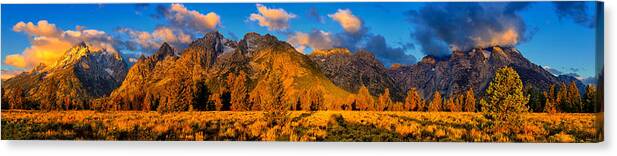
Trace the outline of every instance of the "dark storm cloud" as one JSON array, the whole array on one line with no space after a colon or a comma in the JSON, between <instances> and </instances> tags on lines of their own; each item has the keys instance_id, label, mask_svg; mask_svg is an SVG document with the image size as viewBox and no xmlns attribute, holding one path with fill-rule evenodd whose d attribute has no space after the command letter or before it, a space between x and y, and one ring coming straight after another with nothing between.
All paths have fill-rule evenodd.
<instances>
[{"instance_id":1,"label":"dark storm cloud","mask_svg":"<svg viewBox=\"0 0 617 156\"><path fill-rule=\"evenodd\" d=\"M357 49L362 47L361 43L367 39L372 34L369 34L368 29L369 28L363 27L357 32L352 33L346 32L340 32L335 34L335 41L337 42L337 46L344 47L349 49L353 51L356 51Z\"/></svg>"},{"instance_id":2,"label":"dark storm cloud","mask_svg":"<svg viewBox=\"0 0 617 156\"><path fill-rule=\"evenodd\" d=\"M400 47L394 47L386 42L386 39L382 35L376 34L371 33L368 28L362 27L359 31L354 33L343 32L335 34L335 40L339 47L344 47L349 49L353 51L364 50L368 51L376 56L384 65L388 66L393 63L406 64L412 64L416 62L415 56L406 53L407 49L414 47L412 43L407 43Z\"/></svg>"},{"instance_id":3,"label":"dark storm cloud","mask_svg":"<svg viewBox=\"0 0 617 156\"><path fill-rule=\"evenodd\" d=\"M516 13L527 8L529 3L523 2L514 2L512 3L431 3L426 5L418 10L413 10L406 13L410 23L414 25L415 30L410 36L421 45L421 51L428 55L439 56L445 56L449 55L451 50L466 50L477 47L499 46L513 46L528 38L524 20Z\"/></svg>"},{"instance_id":4,"label":"dark storm cloud","mask_svg":"<svg viewBox=\"0 0 617 156\"><path fill-rule=\"evenodd\" d=\"M592 14L588 13L588 8L585 4L589 2L554 2L555 10L560 20L566 19L570 19L574 22L583 26L591 28L595 27L595 22L596 24L595 18Z\"/></svg>"},{"instance_id":5,"label":"dark storm cloud","mask_svg":"<svg viewBox=\"0 0 617 156\"><path fill-rule=\"evenodd\" d=\"M387 66L394 63L409 64L416 62L416 58L413 56L405 53L407 47L392 47L388 46L384 37L380 35L373 35L368 37L366 46L364 48L369 51L370 51Z\"/></svg>"}]
</instances>

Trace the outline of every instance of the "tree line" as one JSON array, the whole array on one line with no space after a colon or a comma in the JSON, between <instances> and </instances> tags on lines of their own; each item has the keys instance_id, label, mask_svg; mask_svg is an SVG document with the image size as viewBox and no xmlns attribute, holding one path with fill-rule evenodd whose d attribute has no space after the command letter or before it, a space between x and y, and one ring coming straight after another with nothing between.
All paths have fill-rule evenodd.
<instances>
[{"instance_id":1,"label":"tree line","mask_svg":"<svg viewBox=\"0 0 617 156\"><path fill-rule=\"evenodd\" d=\"M69 107L75 100L65 99L59 100L47 99L45 103L33 104L32 100L28 100L23 92L13 91L8 95L3 91L2 108L17 109L67 110L71 108L78 109L113 110L137 110L167 112L184 111L257 111L288 110L314 111L327 110L374 111L405 111L428 112L480 112L487 101L492 100L490 94L502 90L512 90L512 88L494 88L488 87L485 91L485 97L476 97L472 85L464 92L447 96L438 91L434 91L430 99L423 99L418 89L412 88L407 91L403 101L393 101L387 88L382 94L375 96L371 95L367 87L362 84L357 94L351 94L346 98L331 100L327 100L324 88L313 87L302 90L293 97L286 92L279 74L274 73L268 76L263 80L264 87L249 91L250 80L243 71L236 74L232 73L227 76L224 84L216 90L209 90L204 80L193 80L189 78L174 80L175 84L167 86L161 92L155 93L146 90L144 94L131 94L126 97L114 99L106 98L91 100L89 105L81 103L79 107ZM540 91L532 89L521 90L522 94L527 100L519 102L530 112L565 113L596 112L593 108L597 107L596 88L592 85L586 86L584 95L580 94L575 82L567 84L561 82L557 88L553 83L548 91ZM521 79L515 76L496 73L493 83L501 78L508 79ZM508 84L504 86L512 86L517 84ZM494 96L506 96L500 94Z\"/></svg>"}]
</instances>

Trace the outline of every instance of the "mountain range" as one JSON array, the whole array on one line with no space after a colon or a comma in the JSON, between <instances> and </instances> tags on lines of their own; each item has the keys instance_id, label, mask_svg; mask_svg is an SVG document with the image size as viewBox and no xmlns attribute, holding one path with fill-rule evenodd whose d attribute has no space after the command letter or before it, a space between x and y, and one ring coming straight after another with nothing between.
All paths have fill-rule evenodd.
<instances>
[{"instance_id":1,"label":"mountain range","mask_svg":"<svg viewBox=\"0 0 617 156\"><path fill-rule=\"evenodd\" d=\"M519 74L525 86L540 90L547 90L551 84L574 81L579 85L584 85L574 77L565 75L556 76L528 60L515 47L497 46L482 48L475 48L468 51L453 51L449 57L442 58L426 56L417 63L409 65L397 65L387 68L370 52L362 50L354 52L344 48L316 50L307 55L301 53L288 43L268 34L247 33L240 41L228 40L218 32L210 32L190 43L186 49L176 49L165 43L151 56L142 56L129 68L120 54L103 50L91 51L88 45L83 42L66 51L64 58L49 66L42 65L2 82L2 102L15 103L41 109L89 109L88 102L101 99L113 101L112 105L104 106L122 110L135 110L150 109L158 107L142 104L153 100L160 104L187 103L202 103L209 100L204 95L218 95L221 90L229 89L229 77L245 76L247 92L252 95L260 95L264 90L269 90L268 79L280 79L286 98L291 101L306 95L306 90L317 91L327 103L336 103L357 93L362 86L367 87L371 95L378 96L388 90L393 101L402 101L408 89L416 88L424 99L429 99L434 91L439 91L446 97L462 93L471 88L477 96L481 96L498 69L505 66L513 67ZM206 109L211 110L213 106L174 105L173 110Z\"/></svg>"},{"instance_id":2,"label":"mountain range","mask_svg":"<svg viewBox=\"0 0 617 156\"><path fill-rule=\"evenodd\" d=\"M12 78L3 81L2 86L3 102L7 101L15 103L22 103L19 105L36 105L34 107L45 109L88 109L90 100L106 96L119 86L125 78L128 67L122 57L118 52L109 52L104 49L96 51L92 51L83 41L66 51L62 59L53 64L48 66L41 64L30 71L22 73Z\"/></svg>"}]
</instances>

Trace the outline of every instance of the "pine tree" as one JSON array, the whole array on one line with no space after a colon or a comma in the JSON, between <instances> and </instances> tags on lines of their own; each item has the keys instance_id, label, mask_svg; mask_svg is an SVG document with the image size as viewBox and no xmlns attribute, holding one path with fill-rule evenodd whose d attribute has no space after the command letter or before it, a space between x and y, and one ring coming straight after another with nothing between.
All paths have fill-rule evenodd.
<instances>
[{"instance_id":1,"label":"pine tree","mask_svg":"<svg viewBox=\"0 0 617 156\"><path fill-rule=\"evenodd\" d=\"M559 112L558 104L555 95L555 86L553 83L550 87L549 92L544 92L543 95L545 99L544 110L544 112L551 113L555 113Z\"/></svg>"},{"instance_id":2,"label":"pine tree","mask_svg":"<svg viewBox=\"0 0 617 156\"><path fill-rule=\"evenodd\" d=\"M433 95L433 97L432 101L428 107L428 111L431 112L437 112L441 111L442 105L442 97L440 92L439 91L435 91Z\"/></svg>"},{"instance_id":3,"label":"pine tree","mask_svg":"<svg viewBox=\"0 0 617 156\"><path fill-rule=\"evenodd\" d=\"M490 86L486 89L486 93L487 99L483 103L482 109L485 114L486 115L498 121L516 122L520 120L518 114L528 111L527 103L529 98L524 95L523 90L523 85L521 80L517 72L513 68L509 67L504 67L497 70L497 71L493 80L489 85Z\"/></svg>"},{"instance_id":4,"label":"pine tree","mask_svg":"<svg viewBox=\"0 0 617 156\"><path fill-rule=\"evenodd\" d=\"M288 109L287 106L285 99L285 92L284 88L283 83L280 77L280 74L276 73L272 75L271 74L268 81L269 93L271 98L269 103L264 110L268 111L277 112L283 112Z\"/></svg>"},{"instance_id":5,"label":"pine tree","mask_svg":"<svg viewBox=\"0 0 617 156\"><path fill-rule=\"evenodd\" d=\"M230 98L231 108L232 111L247 111L251 109L251 107L249 101L248 90L246 84L247 86L247 78L246 74L242 71L236 76L232 76L234 75L232 74L229 75L227 83L230 88L229 88L231 96Z\"/></svg>"},{"instance_id":6,"label":"pine tree","mask_svg":"<svg viewBox=\"0 0 617 156\"><path fill-rule=\"evenodd\" d=\"M544 108L545 100L542 92L535 88L530 86L526 86L525 93L525 94L530 96L529 99L528 105L530 109L531 112L543 112Z\"/></svg>"},{"instance_id":7,"label":"pine tree","mask_svg":"<svg viewBox=\"0 0 617 156\"><path fill-rule=\"evenodd\" d=\"M356 102L358 110L366 111L370 109L369 107L372 107L374 104L374 100L372 96L368 90L369 89L362 85L359 90L358 96L358 100Z\"/></svg>"},{"instance_id":8,"label":"pine tree","mask_svg":"<svg viewBox=\"0 0 617 156\"><path fill-rule=\"evenodd\" d=\"M570 112L570 105L567 95L568 97L568 88L566 84L562 82L561 81L559 89L556 96L556 100L555 101L560 111L558 112Z\"/></svg>"},{"instance_id":9,"label":"pine tree","mask_svg":"<svg viewBox=\"0 0 617 156\"><path fill-rule=\"evenodd\" d=\"M424 112L427 111L427 106L429 101L428 100L424 100L420 98L418 104L416 111L420 112Z\"/></svg>"},{"instance_id":10,"label":"pine tree","mask_svg":"<svg viewBox=\"0 0 617 156\"><path fill-rule=\"evenodd\" d=\"M584 105L584 112L589 113L590 113L594 112L594 108L596 104L597 106L596 93L596 87L592 85L587 85L585 89L585 94L583 95L582 102Z\"/></svg>"},{"instance_id":11,"label":"pine tree","mask_svg":"<svg viewBox=\"0 0 617 156\"><path fill-rule=\"evenodd\" d=\"M456 106L454 98L454 95L451 95L451 96L445 99L445 103L447 110L447 111L454 112L456 111Z\"/></svg>"},{"instance_id":12,"label":"pine tree","mask_svg":"<svg viewBox=\"0 0 617 156\"><path fill-rule=\"evenodd\" d=\"M306 111L311 111L311 107L312 103L310 93L311 92L307 89L306 89L302 91L299 98L300 108L301 110Z\"/></svg>"},{"instance_id":13,"label":"pine tree","mask_svg":"<svg viewBox=\"0 0 617 156\"><path fill-rule=\"evenodd\" d=\"M213 104L215 108L216 111L222 111L226 110L225 107L225 102L221 93L221 92L225 92L224 89L220 89L222 90L217 93L215 93L210 96L209 99Z\"/></svg>"},{"instance_id":14,"label":"pine tree","mask_svg":"<svg viewBox=\"0 0 617 156\"><path fill-rule=\"evenodd\" d=\"M143 105L142 107L143 111L150 111L153 109L151 108L155 108L157 107L153 107L154 103L154 98L152 94L149 91L147 92L142 105Z\"/></svg>"},{"instance_id":15,"label":"pine tree","mask_svg":"<svg viewBox=\"0 0 617 156\"><path fill-rule=\"evenodd\" d=\"M416 89L417 88L411 88L407 93L407 95L405 99L404 108L405 111L417 111L421 101L420 97Z\"/></svg>"},{"instance_id":16,"label":"pine tree","mask_svg":"<svg viewBox=\"0 0 617 156\"><path fill-rule=\"evenodd\" d=\"M570 107L570 112L582 112L583 107L581 101L581 97L578 89L575 82L573 81L569 84L568 89L568 103L570 104L569 109Z\"/></svg>"},{"instance_id":17,"label":"pine tree","mask_svg":"<svg viewBox=\"0 0 617 156\"><path fill-rule=\"evenodd\" d=\"M324 103L325 101L323 94L324 94L323 90L319 88L314 88L310 91L312 91L310 95L311 99L311 104L313 108L311 109L316 110L326 110L328 109L326 104Z\"/></svg>"},{"instance_id":18,"label":"pine tree","mask_svg":"<svg viewBox=\"0 0 617 156\"><path fill-rule=\"evenodd\" d=\"M387 108L391 105L392 101L390 97L389 89L387 88L386 88L383 94L379 96L378 100L377 111L383 111L387 110Z\"/></svg>"},{"instance_id":19,"label":"pine tree","mask_svg":"<svg viewBox=\"0 0 617 156\"><path fill-rule=\"evenodd\" d=\"M262 90L253 90L249 95L249 101L251 106L251 110L254 111L262 111L264 106L263 107L264 103L262 97L264 94Z\"/></svg>"},{"instance_id":20,"label":"pine tree","mask_svg":"<svg viewBox=\"0 0 617 156\"><path fill-rule=\"evenodd\" d=\"M467 112L475 112L476 110L476 101L473 90L471 87L465 92L464 109Z\"/></svg>"},{"instance_id":21,"label":"pine tree","mask_svg":"<svg viewBox=\"0 0 617 156\"><path fill-rule=\"evenodd\" d=\"M198 110L208 110L209 104L208 100L210 95L210 92L207 87L205 82L202 80L194 80L192 83L190 93L192 96L189 101L191 101L193 109Z\"/></svg>"},{"instance_id":22,"label":"pine tree","mask_svg":"<svg viewBox=\"0 0 617 156\"><path fill-rule=\"evenodd\" d=\"M463 110L464 100L465 96L462 94L457 95L459 96L455 96L454 101L454 109L451 111L456 112L462 112Z\"/></svg>"},{"instance_id":23,"label":"pine tree","mask_svg":"<svg viewBox=\"0 0 617 156\"><path fill-rule=\"evenodd\" d=\"M0 103L0 110L8 110L10 107L10 105L8 101L6 100L1 100ZM3 87L0 88L1 99L8 99L8 94L6 92L5 88Z\"/></svg>"},{"instance_id":24,"label":"pine tree","mask_svg":"<svg viewBox=\"0 0 617 156\"><path fill-rule=\"evenodd\" d=\"M557 109L555 100L552 98L546 98L544 106L544 112L546 112L550 114L556 113L558 112ZM547 97L551 96L546 92L545 92L542 94L546 97Z\"/></svg>"},{"instance_id":25,"label":"pine tree","mask_svg":"<svg viewBox=\"0 0 617 156\"><path fill-rule=\"evenodd\" d=\"M324 104L324 100L323 93L320 89L314 88L309 88L311 89L304 90L303 93L302 97L300 97L301 109L306 111L310 111L325 110L327 109Z\"/></svg>"},{"instance_id":26,"label":"pine tree","mask_svg":"<svg viewBox=\"0 0 617 156\"><path fill-rule=\"evenodd\" d=\"M281 77L281 75L279 72L275 72L268 76L266 85L267 83L268 90L266 91L268 94L267 98L268 102L263 104L263 110L267 112L266 117L273 124L281 124L285 122L288 109L289 111L289 106L285 99L286 96L285 91Z\"/></svg>"},{"instance_id":27,"label":"pine tree","mask_svg":"<svg viewBox=\"0 0 617 156\"><path fill-rule=\"evenodd\" d=\"M22 107L25 100L24 95L23 97L24 93L21 88L19 88L10 91L14 91L7 94L5 94L5 92L2 93L6 95L4 96L2 101L8 101L9 105L9 108L2 108L5 109L23 109L23 107Z\"/></svg>"},{"instance_id":28,"label":"pine tree","mask_svg":"<svg viewBox=\"0 0 617 156\"><path fill-rule=\"evenodd\" d=\"M166 85L164 89L161 94L161 98L165 100L161 100L159 105L157 109L158 112L172 112L185 111L192 110L192 98L194 95L190 88L183 87L187 82L183 79L178 77L174 77L171 81L176 83L172 84ZM130 105L132 100L137 98L132 97L128 99L125 99L124 103L128 103ZM130 107L126 109L131 109Z\"/></svg>"}]
</instances>

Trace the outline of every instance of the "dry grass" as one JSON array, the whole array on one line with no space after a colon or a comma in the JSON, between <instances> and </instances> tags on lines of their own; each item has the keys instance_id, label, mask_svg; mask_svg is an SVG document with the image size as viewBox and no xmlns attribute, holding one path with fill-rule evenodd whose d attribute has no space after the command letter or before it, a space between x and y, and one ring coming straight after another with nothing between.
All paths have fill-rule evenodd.
<instances>
[{"instance_id":1,"label":"dry grass","mask_svg":"<svg viewBox=\"0 0 617 156\"><path fill-rule=\"evenodd\" d=\"M2 140L36 139L89 140L252 140L281 141L429 141L478 142L595 142L598 138L594 124L596 117L592 114L552 114L536 113L523 115L524 121L522 126L512 127L497 126L477 113L459 113L441 112L437 113L415 112L379 112L345 111L292 112L282 121L275 122L264 117L263 112L186 112L162 114L154 112L136 112L128 111L103 113L91 111L61 111L55 112L27 111L2 111Z\"/></svg>"}]
</instances>

